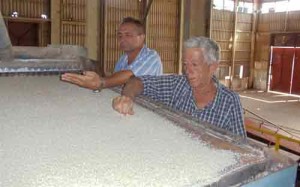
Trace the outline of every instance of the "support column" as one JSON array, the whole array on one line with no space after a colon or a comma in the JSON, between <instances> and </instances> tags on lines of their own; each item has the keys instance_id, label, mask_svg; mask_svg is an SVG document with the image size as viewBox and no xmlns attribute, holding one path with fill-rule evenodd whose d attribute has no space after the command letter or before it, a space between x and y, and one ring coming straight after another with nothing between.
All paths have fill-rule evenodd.
<instances>
[{"instance_id":1,"label":"support column","mask_svg":"<svg viewBox=\"0 0 300 187\"><path fill-rule=\"evenodd\" d=\"M51 44L60 44L61 28L61 6L60 0L51 0Z\"/></svg>"},{"instance_id":2,"label":"support column","mask_svg":"<svg viewBox=\"0 0 300 187\"><path fill-rule=\"evenodd\" d=\"M88 0L87 3L87 22L86 33L87 31L86 40L86 46L88 49L88 56L89 58L94 60L98 60L99 35L105 33L100 33L99 28L100 24L100 11L99 13L100 8L100 4L99 0Z\"/></svg>"}]
</instances>

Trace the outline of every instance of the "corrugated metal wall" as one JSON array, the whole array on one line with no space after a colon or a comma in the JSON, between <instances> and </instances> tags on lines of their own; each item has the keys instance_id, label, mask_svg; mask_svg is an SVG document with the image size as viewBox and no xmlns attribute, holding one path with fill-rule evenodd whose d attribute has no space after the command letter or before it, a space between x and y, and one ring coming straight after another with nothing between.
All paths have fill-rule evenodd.
<instances>
[{"instance_id":1,"label":"corrugated metal wall","mask_svg":"<svg viewBox=\"0 0 300 187\"><path fill-rule=\"evenodd\" d=\"M212 10L211 21L211 38L218 42L221 48L221 56L220 67L218 71L217 76L219 79L225 79L225 76L229 76L229 68L231 64L232 54L233 41L234 23L234 12L232 12L224 10L218 10L214 9Z\"/></svg>"},{"instance_id":2,"label":"corrugated metal wall","mask_svg":"<svg viewBox=\"0 0 300 187\"><path fill-rule=\"evenodd\" d=\"M229 86L228 82L225 82L225 77L232 76L234 80L232 83L234 89L246 89L248 80L250 74L249 69L251 61L251 48L252 26L253 18L252 14L238 12L236 15L236 22L235 19L235 12L230 11L226 10L221 10L213 9L211 14L211 35L210 37L216 41L220 45L221 49L221 58L220 65L217 71L216 75L218 79L222 80L225 85ZM229 72L233 71L232 74Z\"/></svg>"},{"instance_id":3,"label":"corrugated metal wall","mask_svg":"<svg viewBox=\"0 0 300 187\"><path fill-rule=\"evenodd\" d=\"M157 50L160 55L162 60L165 73L178 73L178 60L179 26L179 12L180 6L178 0L164 0L162 1L154 1L152 5L151 9L149 13L147 27L147 45L151 48Z\"/></svg>"},{"instance_id":4,"label":"corrugated metal wall","mask_svg":"<svg viewBox=\"0 0 300 187\"><path fill-rule=\"evenodd\" d=\"M251 58L251 40L252 32L251 34L252 24L252 14L240 13L237 14L236 37L236 41L235 52L236 50L235 57L235 64L236 68L235 69L234 75L239 75L241 70L241 66L243 66L243 72L242 77L245 78L249 77L249 66Z\"/></svg>"},{"instance_id":5,"label":"corrugated metal wall","mask_svg":"<svg viewBox=\"0 0 300 187\"><path fill-rule=\"evenodd\" d=\"M60 38L61 44L77 45L84 46L85 46L86 28L86 8L87 0L61 0L61 40Z\"/></svg>"}]
</instances>

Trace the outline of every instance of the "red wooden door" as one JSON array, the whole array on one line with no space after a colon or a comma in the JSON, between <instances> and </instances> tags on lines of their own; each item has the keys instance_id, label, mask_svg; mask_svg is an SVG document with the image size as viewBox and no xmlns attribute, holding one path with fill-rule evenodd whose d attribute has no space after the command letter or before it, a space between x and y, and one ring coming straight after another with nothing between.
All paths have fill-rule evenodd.
<instances>
[{"instance_id":1,"label":"red wooden door","mask_svg":"<svg viewBox=\"0 0 300 187\"><path fill-rule=\"evenodd\" d=\"M300 48L296 48L295 50L295 54L294 69L293 73L292 86L291 93L294 94L300 95Z\"/></svg>"},{"instance_id":2,"label":"red wooden door","mask_svg":"<svg viewBox=\"0 0 300 187\"><path fill-rule=\"evenodd\" d=\"M296 48L273 48L272 57L271 71L271 75L270 90L275 91L287 93L290 93L291 81L292 72L293 60L295 49Z\"/></svg>"}]
</instances>

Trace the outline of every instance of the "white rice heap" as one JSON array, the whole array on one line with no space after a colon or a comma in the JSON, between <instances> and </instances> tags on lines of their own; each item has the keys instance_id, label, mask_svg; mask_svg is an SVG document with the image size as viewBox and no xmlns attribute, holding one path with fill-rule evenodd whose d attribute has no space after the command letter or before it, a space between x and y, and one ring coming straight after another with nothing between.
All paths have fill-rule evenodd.
<instances>
[{"instance_id":1,"label":"white rice heap","mask_svg":"<svg viewBox=\"0 0 300 187\"><path fill-rule=\"evenodd\" d=\"M240 155L230 151L213 149L198 140L192 138L190 134L154 113L139 106L135 106L135 116L124 116L114 111L111 106L111 101L117 94L109 90L104 90L99 94L70 84L61 82L57 76L24 77L0 77L1 92L0 103L1 108L0 141L0 186L7 187L68 187L121 186L202 186L217 181L225 168L236 165Z\"/></svg>"}]
</instances>

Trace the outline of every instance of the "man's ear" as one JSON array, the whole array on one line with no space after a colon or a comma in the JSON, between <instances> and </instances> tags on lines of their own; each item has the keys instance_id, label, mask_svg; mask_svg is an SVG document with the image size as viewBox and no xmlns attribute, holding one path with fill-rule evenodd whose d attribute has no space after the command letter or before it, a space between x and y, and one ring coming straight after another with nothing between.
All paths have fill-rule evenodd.
<instances>
[{"instance_id":1,"label":"man's ear","mask_svg":"<svg viewBox=\"0 0 300 187\"><path fill-rule=\"evenodd\" d=\"M145 34L141 34L140 36L141 36L144 41L145 41Z\"/></svg>"},{"instance_id":2,"label":"man's ear","mask_svg":"<svg viewBox=\"0 0 300 187\"><path fill-rule=\"evenodd\" d=\"M218 67L218 63L212 63L209 67L210 74L213 75L217 69Z\"/></svg>"}]
</instances>

